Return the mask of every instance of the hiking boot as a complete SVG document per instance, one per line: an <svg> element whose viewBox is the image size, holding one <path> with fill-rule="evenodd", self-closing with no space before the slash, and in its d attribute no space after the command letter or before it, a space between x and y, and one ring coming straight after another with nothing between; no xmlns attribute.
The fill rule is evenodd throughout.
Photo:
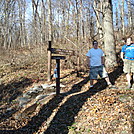
<svg viewBox="0 0 134 134"><path fill-rule="evenodd" d="M110 89L118 89L115 85L109 84L108 87Z"/></svg>

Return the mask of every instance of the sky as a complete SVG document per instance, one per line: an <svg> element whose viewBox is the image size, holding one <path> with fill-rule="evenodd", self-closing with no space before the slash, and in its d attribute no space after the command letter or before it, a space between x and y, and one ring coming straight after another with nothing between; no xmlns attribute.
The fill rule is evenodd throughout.
<svg viewBox="0 0 134 134"><path fill-rule="evenodd" d="M121 4L121 0L120 3L118 3L118 0L113 0L112 3L113 4L113 21L115 26L115 18L116 18L116 14L115 14L116 10L118 10L118 17L120 17L120 10L119 10L119 4ZM26 0L27 3L27 6L28 7L26 12L26 19L29 21L32 19L32 16L31 15L32 15L32 0ZM125 12L127 12L127 5L125 0L124 8L125 7ZM124 22L127 24L127 21ZM124 19L126 20L127 18ZM46 0L43 1L46 1ZM37 0L36 0L37 1ZM85 1L85 0L84 0ZM87 0L86 0L87 1ZM39 11L40 12L40 11Z"/></svg>

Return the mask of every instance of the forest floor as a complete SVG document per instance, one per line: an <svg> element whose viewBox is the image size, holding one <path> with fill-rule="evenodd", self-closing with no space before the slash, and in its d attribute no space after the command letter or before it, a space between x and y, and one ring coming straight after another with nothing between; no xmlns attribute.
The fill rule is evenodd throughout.
<svg viewBox="0 0 134 134"><path fill-rule="evenodd" d="M57 96L56 95L51 98L43 104L38 104L38 106L35 110L31 110L31 113L28 113L26 118L24 117L17 119L15 117L16 114L21 112L21 108L18 108L17 98L22 95L31 88L36 85L46 84L50 84L55 83L55 79L53 77L52 82L47 82L47 77L46 70L42 70L43 65L34 63L32 66L26 66L19 68L14 69L11 65L1 66L0 93L0 133L3 134L134 134L134 89L126 89L126 80L125 75L122 70L122 66L115 68L115 70L109 73L110 80L119 88L117 89L110 89L108 88L104 79L99 79L96 83L93 89L89 89L89 83L88 72L80 72L80 76L77 78L76 72L71 69L67 69L61 70L61 83L66 86L61 89L61 94Z"/></svg>

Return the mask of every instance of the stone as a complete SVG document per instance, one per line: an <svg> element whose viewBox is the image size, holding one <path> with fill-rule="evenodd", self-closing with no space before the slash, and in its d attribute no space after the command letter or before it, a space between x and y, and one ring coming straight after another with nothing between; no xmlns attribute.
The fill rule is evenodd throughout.
<svg viewBox="0 0 134 134"><path fill-rule="evenodd" d="M40 85L44 88L42 89L48 88L51 86L47 84L42 84Z"/></svg>
<svg viewBox="0 0 134 134"><path fill-rule="evenodd" d="M41 86L35 86L35 88L34 86L32 90L35 91L43 91L43 87Z"/></svg>
<svg viewBox="0 0 134 134"><path fill-rule="evenodd" d="M17 100L19 101L19 106L22 107L30 101L30 99L26 97L21 97Z"/></svg>
<svg viewBox="0 0 134 134"><path fill-rule="evenodd" d="M39 93L37 90L36 92L32 92L29 94L30 98L35 98Z"/></svg>
<svg viewBox="0 0 134 134"><path fill-rule="evenodd" d="M43 94L39 95L36 97L36 100L41 100L48 96L49 95L41 95Z"/></svg>
<svg viewBox="0 0 134 134"><path fill-rule="evenodd" d="M7 108L7 111L12 111L14 109L11 108Z"/></svg>

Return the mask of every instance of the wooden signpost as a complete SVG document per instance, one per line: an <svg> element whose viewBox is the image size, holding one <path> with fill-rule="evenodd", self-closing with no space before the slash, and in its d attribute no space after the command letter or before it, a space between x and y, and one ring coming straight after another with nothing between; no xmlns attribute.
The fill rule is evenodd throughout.
<svg viewBox="0 0 134 134"><path fill-rule="evenodd" d="M55 48L51 48L51 52L54 54L67 55L74 55L74 51L72 50L60 49Z"/></svg>
<svg viewBox="0 0 134 134"><path fill-rule="evenodd" d="M65 58L65 56L52 56L52 54L68 55L74 55L74 51L73 50L59 49L55 48L51 48L51 43L49 40L48 49L48 81L52 80L51 79L51 60L54 59L56 60L56 67L55 71L56 75L55 73L56 81L56 95L59 95L60 93L60 60L64 60Z"/></svg>
<svg viewBox="0 0 134 134"><path fill-rule="evenodd" d="M58 60L62 59L65 59L65 56L51 56L51 59L56 59L54 60L60 59Z"/></svg>
<svg viewBox="0 0 134 134"><path fill-rule="evenodd" d="M51 56L53 57L51 58L56 60L56 65L55 72L53 72L57 74L55 74L56 80L56 95L59 95L60 93L60 61L61 59L65 59L65 56Z"/></svg>

